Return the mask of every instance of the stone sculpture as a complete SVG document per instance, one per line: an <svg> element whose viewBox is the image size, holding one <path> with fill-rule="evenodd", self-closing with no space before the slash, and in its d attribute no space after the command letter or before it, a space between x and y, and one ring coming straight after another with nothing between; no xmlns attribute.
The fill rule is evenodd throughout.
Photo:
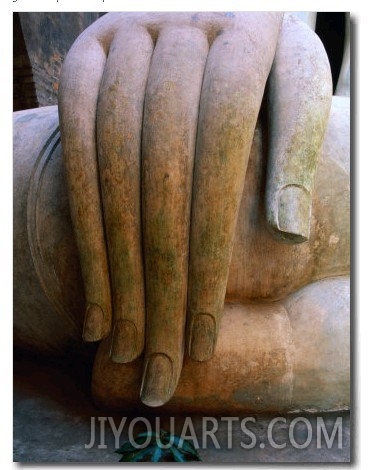
<svg viewBox="0 0 368 470"><path fill-rule="evenodd" d="M65 59L60 90L60 127L68 190L66 197L55 108L17 114L15 118L16 154L21 158L15 219L15 238L21 245L20 234L26 230L31 248L19 247L25 263L15 271L15 287L25 279L25 266L31 267L22 288L32 290L32 302L19 293L15 333L20 343L32 345L41 335L44 349L62 349L80 334L82 307L87 306L82 337L87 341L103 340L95 361L93 391L96 402L106 406L138 405L140 373L143 377L140 399L150 406L184 407L191 411L229 409L332 408L348 406L349 310L347 276L349 272L349 142L348 99L335 97L331 109L331 81L327 57L315 33L295 17L277 13L195 14L107 14L82 33ZM334 349L329 327L340 342L340 359L331 360ZM41 314L37 304L51 311L48 321L36 321ZM51 324L69 326L44 337ZM36 131L40 139L31 144L24 136ZM213 398L213 388L222 378L226 381ZM187 355L178 389L184 354L185 328ZM24 315L35 326L27 330L24 326ZM324 347L311 344L313 332ZM26 199L28 211L26 224L22 215ZM72 225L68 218L67 199L70 204ZM51 175L58 185L50 186Z"/></svg>

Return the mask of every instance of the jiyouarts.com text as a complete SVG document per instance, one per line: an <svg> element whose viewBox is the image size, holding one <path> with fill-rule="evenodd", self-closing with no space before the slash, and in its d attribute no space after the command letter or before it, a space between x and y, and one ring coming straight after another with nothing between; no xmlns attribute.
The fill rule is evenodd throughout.
<svg viewBox="0 0 368 470"><path fill-rule="evenodd" d="M160 429L163 428L171 434L179 437L179 447L187 440L197 449L206 449L210 446L219 449L231 449L238 447L245 449L272 447L274 449L281 449L291 446L297 449L304 449L312 445L319 449L323 447L342 449L343 445L343 417L336 416L334 422L326 422L322 416L317 416L313 420L301 415L288 420L284 417L274 417L266 423L262 422L262 433L259 429L256 417L204 417L194 423L191 417L182 418L178 423L175 417L166 418L164 426L160 417L149 420L144 417L129 418L123 417L119 420L112 417L91 417L90 428L90 434L86 440L85 448L89 449L93 447L106 450L109 437L113 436L115 449L119 448L122 443L128 440L137 449L143 448L151 444L153 439L158 446L162 446L160 439ZM135 438L140 432L145 432L147 437L145 442L137 444Z"/></svg>

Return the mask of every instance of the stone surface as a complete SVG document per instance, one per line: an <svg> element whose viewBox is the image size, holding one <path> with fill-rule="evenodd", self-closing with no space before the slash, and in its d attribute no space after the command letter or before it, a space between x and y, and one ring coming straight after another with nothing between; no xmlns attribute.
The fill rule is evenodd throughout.
<svg viewBox="0 0 368 470"><path fill-rule="evenodd" d="M82 345L82 340L70 344L70 339L80 337L82 321L79 313L83 307L83 293L78 287L81 283L77 253L69 241L73 236L72 228L68 232L68 204L65 191L62 184L63 178L62 166L45 165L51 159L50 153L60 148L56 107L44 107L14 114L15 118L14 133L14 215L13 220L14 266L14 281L15 343L24 347L52 354L66 354ZM65 292L71 289L76 294L77 303L66 301ZM28 136L20 137L24 128L28 129ZM45 212L38 208L45 205L50 209ZM42 128L48 135L46 141L42 136ZM47 241L47 233L56 235ZM49 260L52 264L44 270ZM68 271L72 277L64 276ZM60 343L60 333L64 338ZM52 256L57 252L57 259ZM59 206L61 202L65 209ZM65 342L66 337L71 338Z"/></svg>
<svg viewBox="0 0 368 470"><path fill-rule="evenodd" d="M176 388L180 374L184 337L189 355L202 349L201 360L209 358L218 333L238 212L253 135L277 44L283 14L274 12L234 13L143 13L108 13L84 32L73 45L65 60L60 82L59 103L61 137L68 184L68 196L78 247L86 296L86 325L96 327L95 341L107 336L116 321L127 321L135 327L135 344L130 346L139 356L144 344L146 361L143 379L142 400L148 404L157 378L164 367L167 387L159 386L163 395L153 403L166 402ZM99 305L101 325L89 319L90 305ZM210 322L205 329L195 325L202 312ZM192 349L192 336L198 344Z"/></svg>
<svg viewBox="0 0 368 470"><path fill-rule="evenodd" d="M14 174L14 223L15 289L14 302L15 337L16 343L25 337L23 344L37 349L45 345L45 349L55 350L58 343L64 348L71 341L75 344L80 344L80 333L83 320L83 289L77 250L69 213L64 169L61 163L60 146L57 131L58 121L56 108L50 107L40 110L15 113ZM251 299L280 299L312 281L332 276L349 274L350 254L349 236L350 232L349 142L349 100L345 98L334 98L330 119L317 171L312 223L311 241L300 245L284 245L272 239L265 226L263 205L260 199L264 174L261 147L261 130L257 130L248 169L235 237L233 255L227 288L227 301L241 303ZM28 327L22 327L33 314L40 316L40 321L51 336L49 347L45 334L34 332L34 340ZM55 142L45 145L52 134ZM62 322L58 327L50 325L56 321ZM74 323L74 329L70 330L69 323ZM32 305L36 298L38 307Z"/></svg>
<svg viewBox="0 0 368 470"><path fill-rule="evenodd" d="M91 441L91 416L98 422L98 417L111 417L117 427L123 417L129 417L120 437L118 446L128 440L129 425L135 417L146 417L154 429L156 417L160 417L160 427L170 430L170 416L164 417L153 414L132 414L127 408L120 413L111 413L100 410L91 403L89 389L89 375L66 364L49 364L16 355L14 363L14 461L25 463L117 463L120 457L114 453L116 443L110 425L106 425L105 442L107 448L97 448L101 444L98 433L95 445L90 449L85 448ZM218 420L219 428L215 435L221 448L217 450L209 437L206 449L202 448L204 444L202 437L203 424L201 416L189 415L173 415L176 433L181 434L186 417L190 416L200 448L198 452L203 462L210 464L279 463L350 462L350 421L348 412L338 413L275 415L238 414L239 422L246 417L254 417L256 423L248 422L246 427L255 434L256 441L253 448L243 449L240 444L250 442L237 423L233 423L232 442L232 449L228 449L228 424L218 416L213 418ZM305 449L297 449L288 436L288 431L293 420L301 417L307 418L311 422L312 436L311 442ZM323 417L329 437L338 417L342 417L342 446L338 449L338 438L334 439L331 449L329 449L324 438L321 439L321 449L317 448L316 416ZM272 436L277 444L287 443L284 449L273 449L266 434L273 417L284 417L288 422L277 422L273 429ZM297 444L304 444L308 437L308 430L304 422L295 426L294 438ZM143 423L139 422L134 429L134 434L146 429ZM211 429L213 425L209 422L207 429Z"/></svg>
<svg viewBox="0 0 368 470"><path fill-rule="evenodd" d="M16 268L16 343L45 352L84 354L79 335L85 305L84 340L95 341L106 337L96 359L93 377L93 397L102 407L142 407L137 396L142 382L140 400L154 407L169 402L163 411L215 412L346 409L349 405L349 282L340 276L349 274L349 193L348 156L349 148L348 101L337 101L329 121L331 79L326 53L312 30L292 16L272 13L122 14L106 15L77 39L65 60L61 82L59 114L68 191L66 195L57 118L52 110L15 115ZM266 138L264 116L257 120L263 101L266 81L269 75L270 139ZM185 340L186 354L181 382L171 402L180 376ZM41 130L40 135L29 143L26 134ZM328 123L328 127L320 162L316 162ZM144 360L124 365L141 354L144 346ZM135 72L141 81L136 90ZM281 244L274 237L293 244ZM219 326L225 300L225 314ZM72 220L78 248L71 227Z"/></svg>
<svg viewBox="0 0 368 470"><path fill-rule="evenodd" d="M15 165L19 165L15 174L14 236L15 240L15 344L53 354L73 354L82 360L89 350L81 341L83 294L77 253L68 211L63 170L60 164L60 147L58 142L56 109L46 109L15 114ZM264 228L261 207L256 193L261 189L262 171L259 148L260 134L256 134L243 200L246 205L240 213L235 245L228 286L228 302L245 302L249 295L247 289L257 287L255 297L282 298L299 287L319 278L347 274L349 269L349 219L348 138L346 125L348 100L339 97L334 103L316 181L315 211L310 242L298 246L283 245L274 241ZM327 356L323 353L320 361L313 360L303 365L306 375L303 380L294 382L300 388L295 405L304 409L313 407L313 401L300 387L300 383L314 377L316 369L330 374L331 380L325 379L327 388L320 388L322 381L314 383L310 390L321 390L321 401L316 401L319 409L348 406L348 385L349 314L345 306L340 342L334 344L323 328L319 330L319 337L309 336L308 341L304 341L302 328L298 349L300 358L304 357L309 349L318 355L316 345L327 345ZM257 348L254 340L264 329L253 312L248 343L240 338L240 343L232 342L231 336L241 330L241 316L233 323L229 320L229 332L222 331L224 341L220 342L228 351L218 364L221 370L229 359L234 377L238 374L236 356L240 361L255 358L257 349L267 355L265 344L274 344L270 350L287 350L290 339L287 328L281 336L275 336L272 325L268 327L270 339ZM121 407L124 400L133 401L137 405L139 386L139 370L128 368L131 380L124 379L118 365L110 363L108 357L109 341L102 348L99 360L107 361L108 371L118 371L112 374L113 380L106 380L105 374L96 374L94 388L95 397L101 404ZM336 300L340 296L323 288L314 301L315 294L309 296L304 306L299 302L290 303L290 313L296 304L300 311L295 317L296 332L299 320L305 322L313 333L314 322L322 322L329 318L334 329L339 318L333 316L331 299ZM287 368L279 376L279 368L283 363L270 357L266 369L273 379L263 391L270 398L275 385L292 370ZM230 400L231 390L240 390L240 385L235 381L235 385L230 382L222 388L230 403L239 409L249 407L241 394ZM279 387L268 407L285 402L290 406L289 391ZM214 383L203 390L204 396L222 380L216 373L216 367L211 370L214 374ZM248 390L256 410L257 385L250 381L253 387ZM329 362L329 358L338 358L333 351L343 350L343 361ZM255 277L249 279L245 274L250 262L254 265L253 272ZM31 134L33 139L17 139L23 132ZM193 396L190 387L183 393L183 398ZM333 173L337 184L327 184ZM197 406L196 412L202 404L192 405L186 399L186 407ZM270 310L277 325L277 310ZM193 369L186 378L189 385L192 379ZM326 405L325 398L330 396L333 401ZM300 396L308 398L307 402L300 403ZM206 363L199 366L209 373ZM348 300L348 292L343 293L342 299ZM319 315L314 316L319 303ZM128 387L133 383L134 393ZM38 140L33 137L40 131ZM108 393L105 386L112 386ZM207 405L213 410L213 402ZM339 392L344 398L341 403Z"/></svg>
<svg viewBox="0 0 368 470"><path fill-rule="evenodd" d="M18 13L13 15L13 16L13 100L13 111L23 110L37 107L38 104L33 76L33 72L27 51Z"/></svg>
<svg viewBox="0 0 368 470"><path fill-rule="evenodd" d="M231 415L244 412L251 413L257 412L325 410L347 410L350 405L350 311L349 278L339 277L310 284L279 302L244 304L226 304L222 318L220 333L213 358L205 362L198 362L186 357L177 389L169 402L162 406L159 413L168 414L183 411L190 413L224 413ZM95 401L102 408L123 410L127 408L144 410L139 399L140 378L143 364L139 359L129 364L116 364L111 361L109 355L110 342L108 338L101 344L94 364L92 390Z"/></svg>
<svg viewBox="0 0 368 470"><path fill-rule="evenodd" d="M61 66L64 60L66 54L74 41L82 31L102 15L97 12L84 13L60 12L56 13L48 12L23 12L14 14L20 17L23 37L32 69L32 77L35 88L38 106L48 106L57 104L57 100Z"/></svg>

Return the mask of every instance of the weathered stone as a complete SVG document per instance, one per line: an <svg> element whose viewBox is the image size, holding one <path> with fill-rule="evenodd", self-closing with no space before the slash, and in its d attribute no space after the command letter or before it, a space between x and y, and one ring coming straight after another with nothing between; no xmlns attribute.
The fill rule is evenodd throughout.
<svg viewBox="0 0 368 470"><path fill-rule="evenodd" d="M202 12L198 13L110 13L95 22L74 43L65 60L60 82L59 109L63 154L65 162L71 216L78 246L86 299L84 338L88 342L103 339L113 330L112 361L126 362L138 356L145 345L145 363L141 392L144 403L165 403L177 387L185 348L193 360L208 360L214 352L224 303L238 215L253 136L262 103L269 112L269 133L267 154L266 215L268 226L276 238L292 243L306 242L310 236L312 195L317 158L322 144L331 103L332 83L328 58L321 42L313 31L295 16L276 12L250 12L220 13ZM119 325L129 325L130 347L121 348L123 330ZM163 394L159 401L154 383ZM164 371L165 378L162 383L157 377Z"/></svg>
<svg viewBox="0 0 368 470"><path fill-rule="evenodd" d="M100 403L124 404L127 370L132 370L131 383L141 380L130 399L134 401L140 387L141 402L154 407L168 403L178 385L185 352L184 379L169 406L180 407L205 369L209 377L194 408L207 399L209 409L225 407L251 409L323 406L342 407L348 402L346 328L341 331L335 321L346 324L348 291L345 281L331 279L349 274L349 181L347 169L349 142L346 100L335 100L329 123L332 86L330 67L325 50L313 30L291 14L262 12L208 13L111 13L96 21L74 43L64 61L59 94L59 113L64 168L59 160L61 149L54 110L40 112L28 126L33 113L17 115L15 124L18 156L26 152L28 156L20 163L15 188L20 194L16 208L15 237L27 234L29 246L20 242L18 253L26 262L16 270L18 305L22 311L18 338L24 346L38 341L47 330L68 323L66 331L54 331L39 348L56 351L81 345L78 334L83 323L83 340L93 342L104 339L95 363L94 396ZM334 347L324 338L330 326L344 345L339 362L328 360ZM312 329L324 346L314 347L322 353L307 361L303 336L312 341ZM326 375L337 368L335 395L321 379L320 371ZM220 394L221 400L212 397L215 384L220 382L221 368L228 379ZM22 140L38 126L41 133L28 147ZM56 313L45 321L38 306L49 307ZM61 64L62 54L54 50L54 64ZM250 360L238 375L235 367L243 361ZM26 326L37 307L33 329ZM34 284L35 301L26 295ZM134 361L144 351L143 365ZM108 384L100 374L108 368ZM27 289L21 292L22 277ZM243 324L249 324L250 338ZM321 401L314 392L321 391Z"/></svg>
<svg viewBox="0 0 368 470"><path fill-rule="evenodd" d="M179 383L172 399L159 410L160 414L180 413L237 415L241 413L258 413L271 412L344 410L350 407L350 342L349 278L340 277L312 283L281 301L261 304L225 304L215 355L209 361L199 362L185 358ZM129 364L115 364L109 358L109 340L105 340L100 346L94 365L92 388L94 399L99 407L117 410L140 408L139 388L142 364L140 359Z"/></svg>
<svg viewBox="0 0 368 470"><path fill-rule="evenodd" d="M36 105L41 106L57 105L57 101L60 73L62 63L69 49L75 40L82 32L86 28L100 17L101 13L94 12L88 13L79 13L65 12L61 13L43 12L22 12L18 13L14 13L15 17L19 15L24 39L28 55L32 69L31 70L37 98Z"/></svg>
<svg viewBox="0 0 368 470"><path fill-rule="evenodd" d="M327 130L317 170L310 241L304 244L286 245L278 243L265 229L265 219L261 193L265 174L261 127L257 128L250 157L236 233L227 289L225 312L220 330L220 338L213 360L201 364L185 358L183 374L177 393L168 405L170 410L196 409L208 402L208 410L249 410L302 408L341 408L349 405L349 318L348 283L342 278L326 280L304 287L320 279L348 275L349 266L349 99L334 98ZM56 107L43 108L14 114L14 290L14 304L15 344L48 354L75 352L77 358L82 354L81 334L84 299L78 254L70 219L64 170L62 164ZM93 387L95 399L102 406L139 406L139 375L142 370L141 359L129 364L114 364L109 360L110 339L106 339L100 348L95 367ZM238 364L246 364L242 370Z"/></svg>

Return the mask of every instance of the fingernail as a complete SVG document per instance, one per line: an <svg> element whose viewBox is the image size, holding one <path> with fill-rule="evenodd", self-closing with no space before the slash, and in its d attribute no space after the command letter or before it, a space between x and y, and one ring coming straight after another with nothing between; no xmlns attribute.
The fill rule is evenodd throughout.
<svg viewBox="0 0 368 470"><path fill-rule="evenodd" d="M91 342L100 340L103 336L103 327L104 315L101 307L96 304L91 304L87 306L83 330L83 340L86 342Z"/></svg>
<svg viewBox="0 0 368 470"><path fill-rule="evenodd" d="M216 341L216 323L214 317L209 314L197 314L194 318L191 328L190 344L189 349L189 354L191 358L197 361L205 361L211 358L214 352Z"/></svg>
<svg viewBox="0 0 368 470"><path fill-rule="evenodd" d="M128 320L119 320L115 322L113 331L111 347L110 356L113 362L120 363L125 363L130 362L136 358L139 354L139 351L137 351L137 331L136 327L134 323Z"/></svg>
<svg viewBox="0 0 368 470"><path fill-rule="evenodd" d="M152 407L157 407L163 405L171 398L172 394L173 365L171 359L166 355L162 353L157 353L150 356L146 364L140 396L143 403Z"/></svg>
<svg viewBox="0 0 368 470"><path fill-rule="evenodd" d="M284 241L289 241L293 243L301 243L308 240L310 233L311 205L311 198L310 194L303 186L297 185L287 185L282 188L279 194L278 217L278 228L282 233Z"/></svg>

